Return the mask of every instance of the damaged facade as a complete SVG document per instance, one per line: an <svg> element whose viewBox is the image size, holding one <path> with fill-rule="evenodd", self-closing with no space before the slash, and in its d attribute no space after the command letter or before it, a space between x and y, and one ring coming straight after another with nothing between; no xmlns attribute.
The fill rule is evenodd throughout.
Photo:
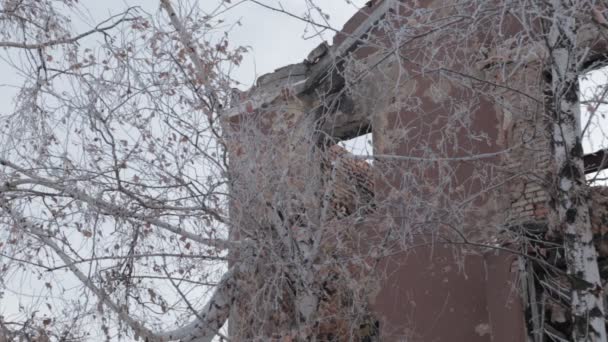
<svg viewBox="0 0 608 342"><path fill-rule="evenodd" d="M414 9L438 7L438 2L374 1L350 19L331 44L322 44L301 63L287 66L259 78L256 88L235 95L233 107L223 113L230 149L233 203L231 214L236 223L233 238L272 241L257 252L253 261L257 274L282 274L272 279L252 276L231 314L231 334L235 340L249 340L258 337L288 341L303 337L300 322L314 322L303 335L322 341L569 341L569 282L559 237L547 240L552 172L551 145L543 110L543 55L528 46L516 56L522 63L497 67L498 52L485 49L484 44L499 38L476 36L466 42L475 53L462 56L445 35L406 41L395 32L417 18ZM608 230L608 189L594 186L589 191L591 219L602 279L608 280L608 243L603 241ZM335 143L367 133L373 133L373 164L347 152ZM586 172L596 172L607 165L603 150L585 156ZM298 266L279 266L268 261L274 252ZM426 63L429 52L442 56L443 64ZM516 36L516 24L506 23L506 34ZM258 309L267 301L276 301L272 309Z"/></svg>

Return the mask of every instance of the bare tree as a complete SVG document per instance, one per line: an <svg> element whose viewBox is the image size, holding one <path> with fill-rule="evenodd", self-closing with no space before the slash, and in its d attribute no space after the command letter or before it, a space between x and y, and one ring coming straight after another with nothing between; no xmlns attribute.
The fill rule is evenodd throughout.
<svg viewBox="0 0 608 342"><path fill-rule="evenodd" d="M309 24L316 32L335 31L334 44L323 43L302 62L259 78L256 87L246 92L237 91L229 70L239 65L247 49L230 45L222 15L241 2L221 1L204 9L185 1L160 0L156 15L133 7L81 33L72 32L69 13L80 13L77 1L2 1L1 46L7 49L6 58L22 80L15 97L15 110L2 117L0 160L0 247L3 302L9 300L25 284L40 294L11 317L0 317L0 339L69 340L139 338L149 341L210 341L216 337L233 340L371 341L387 335L378 324L376 298L396 268L409 267L407 255L438 255L464 270L468 255L499 251L520 258L523 302L532 313L526 330L533 340L606 341L602 261L607 256L598 240L607 224L589 203L606 203L586 181L582 137L589 124L581 121L579 77L606 64L606 6L589 0L513 1L371 1L341 30L331 27L321 3L305 0L309 12L302 14L260 0L251 3ZM346 153L337 142L373 131L374 156ZM599 113L606 94L604 85L586 104ZM230 316L228 334L222 329Z"/></svg>
<svg viewBox="0 0 608 342"><path fill-rule="evenodd" d="M21 305L19 320L4 317L2 326L31 339L43 335L55 340L81 340L92 334L95 340L104 335L111 340L129 330L149 340L184 339L196 332L196 338L210 340L224 323L227 313L220 308L230 302L232 277L216 275L224 270L227 257L226 157L219 126L215 122L218 108L227 104L231 80L226 70L239 63L244 49L230 46L226 36L213 30L223 28L218 16L230 6L219 3L208 12L182 4L179 9L193 14L173 21L175 14L169 6L157 18L135 7L110 18L84 33L73 33L69 20L80 13L79 4L71 1L7 1L2 4L4 46L23 82L16 96L16 110L2 118L2 241L3 293L9 305ZM15 286L22 286L42 295L35 305L27 306L11 300L19 291ZM170 332L166 323L190 321L206 321ZM193 300L191 290L219 288L210 297L199 290ZM196 51L197 59L190 59L192 51ZM86 328L95 321L97 329ZM212 300L206 307L199 301Z"/></svg>

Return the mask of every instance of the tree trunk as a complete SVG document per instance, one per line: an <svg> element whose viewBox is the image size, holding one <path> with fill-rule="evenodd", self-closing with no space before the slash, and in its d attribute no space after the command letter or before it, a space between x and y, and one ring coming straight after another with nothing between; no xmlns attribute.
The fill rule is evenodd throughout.
<svg viewBox="0 0 608 342"><path fill-rule="evenodd" d="M604 320L603 293L598 267L596 251L594 246L587 200L580 129L580 112L576 36L577 28L572 1L551 0L552 22L548 41L551 61L551 95L549 99L549 107L551 123L552 154L554 166L554 178L553 199L551 205L553 219L551 229L553 233L563 236L568 276L571 283L572 341L606 341L606 332Z"/></svg>

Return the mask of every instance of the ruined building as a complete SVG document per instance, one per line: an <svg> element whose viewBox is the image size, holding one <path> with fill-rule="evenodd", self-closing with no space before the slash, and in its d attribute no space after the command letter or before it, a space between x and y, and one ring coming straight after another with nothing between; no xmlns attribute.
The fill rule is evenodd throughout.
<svg viewBox="0 0 608 342"><path fill-rule="evenodd" d="M231 318L231 333L237 341L266 335L268 340L297 340L287 332L299 329L296 315L317 322L308 334L322 341L462 341L473 342L548 341L568 340L567 281L556 270L564 267L559 245L545 244L551 174L550 145L543 109L543 55L533 46L517 41L518 24L490 16L476 27L505 27L500 37L455 26L440 31L438 22L459 16L445 14L440 1L385 1L373 1L348 21L331 43L318 46L302 63L286 66L261 77L252 90L235 95L233 106L224 114L225 130L229 138L232 179L234 239L246 237L269 244L256 253L256 272L283 276L251 278L248 298L240 298ZM608 228L608 190L597 186L589 193L600 266L606 265L608 250L601 241ZM373 137L373 160L354 156L335 144L370 132ZM602 170L606 164L603 151L585 156L587 172ZM282 268L272 261L274 253L299 265ZM270 300L276 301L272 309L258 309ZM590 52L589 65L598 57ZM408 27L425 28L407 33Z"/></svg>

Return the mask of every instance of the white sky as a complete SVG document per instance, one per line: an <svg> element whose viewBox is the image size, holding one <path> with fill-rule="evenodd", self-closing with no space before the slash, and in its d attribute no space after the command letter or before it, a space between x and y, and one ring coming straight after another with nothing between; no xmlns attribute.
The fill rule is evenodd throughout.
<svg viewBox="0 0 608 342"><path fill-rule="evenodd" d="M327 31L318 36L306 39L303 38L314 36L315 31L305 23L281 13L277 13L253 3L245 1L224 14L227 23L233 23L240 20L241 26L235 26L230 34L232 45L248 46L252 49L234 77L246 85L251 85L256 77L272 71L284 65L301 62L321 41L321 37L328 41L333 38L334 32ZM116 14L131 6L139 6L148 13L154 13L158 8L158 0L81 0L80 3L90 9L89 17L100 21L109 14ZM367 0L313 0L331 16L328 20L331 27L340 29L343 25ZM306 0L262 0L263 3L276 7L282 7L295 14L304 16L307 11ZM212 8L217 4L217 0L200 0L200 6ZM233 4L239 3L239 0L231 0Z"/></svg>
<svg viewBox="0 0 608 342"><path fill-rule="evenodd" d="M274 12L248 1L231 0L233 4L239 4L223 15L227 24L240 21L242 26L235 25L230 33L230 45L235 46L246 46L251 50L245 57L241 66L234 72L233 77L243 84L240 88L246 89L250 87L257 77L288 64L300 62L324 39L330 42L334 35L330 30L315 36L315 30L305 23L281 13ZM83 32L93 27L99 22L113 15L119 14L129 7L137 6L147 13L155 14L159 7L159 0L80 0L80 7L88 10L75 14L73 23L75 32ZM329 16L328 22L332 28L340 29L343 25L367 0L314 0ZM15 86L19 86L19 76L7 66L5 54L0 54L0 71L3 76L0 82L0 101L11 104ZM295 14L304 16L307 11L306 2L311 0L261 0L261 2L276 7L282 7ZM214 8L219 0L202 0L197 2L200 6ZM12 110L12 106L0 107L0 113L5 113ZM99 35L92 39L102 39Z"/></svg>

